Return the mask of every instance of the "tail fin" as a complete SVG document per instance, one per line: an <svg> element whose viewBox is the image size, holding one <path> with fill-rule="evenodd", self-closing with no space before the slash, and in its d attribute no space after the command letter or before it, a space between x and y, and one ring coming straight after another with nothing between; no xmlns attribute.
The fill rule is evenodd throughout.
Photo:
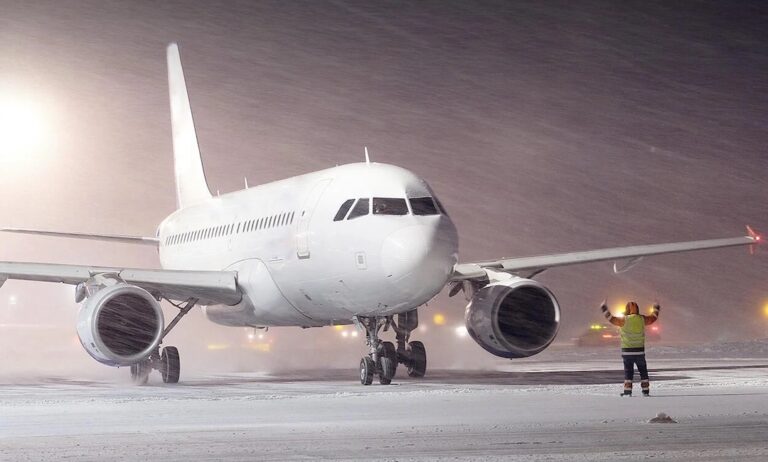
<svg viewBox="0 0 768 462"><path fill-rule="evenodd" d="M199 149L178 47L174 42L167 47L167 60L172 126L175 177L177 193L177 206L181 208L212 198L206 181Z"/></svg>

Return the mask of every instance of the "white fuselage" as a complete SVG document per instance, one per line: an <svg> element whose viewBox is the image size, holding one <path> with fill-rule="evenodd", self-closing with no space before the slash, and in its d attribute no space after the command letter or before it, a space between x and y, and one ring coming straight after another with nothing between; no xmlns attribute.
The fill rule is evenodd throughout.
<svg viewBox="0 0 768 462"><path fill-rule="evenodd" d="M244 296L237 306L208 306L205 313L213 322L234 326L315 326L350 323L355 315L389 315L414 309L438 294L447 282L457 261L458 243L456 228L436 201L434 212L416 211L416 199L435 197L426 182L407 170L392 165L360 163L346 165L270 183L224 195L178 210L163 221L158 230L160 262L163 268L181 270L229 270L238 272L238 284ZM349 200L349 218L334 220L343 204Z"/></svg>

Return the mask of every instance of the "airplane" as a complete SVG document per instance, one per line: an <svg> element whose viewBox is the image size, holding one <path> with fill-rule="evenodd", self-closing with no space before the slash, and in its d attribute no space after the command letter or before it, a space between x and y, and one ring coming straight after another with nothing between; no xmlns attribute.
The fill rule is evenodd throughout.
<svg viewBox="0 0 768 462"><path fill-rule="evenodd" d="M81 305L76 326L81 345L97 362L116 367L129 366L133 382L144 385L153 369L159 371L164 383L178 383L181 369L178 348L162 345L166 336L193 307L200 306L210 321L227 326L250 327L355 325L365 336L368 353L360 359L360 382L369 386L376 375L380 384L389 384L402 364L410 377L424 377L428 365L425 344L410 339L418 324L418 309L449 286L450 296L463 292L468 302L464 317L469 335L485 350L501 358L524 358L545 350L558 334L561 307L551 290L532 278L544 271L555 267L614 260L614 272L626 271L647 256L738 246L756 246L761 237L748 227L747 236L663 244L643 245L539 256L459 263L457 230L447 210L424 179L401 167L371 162L366 152L365 162L343 165L216 196L212 195L206 182L178 47L174 42L167 47L167 52L177 210L162 221L153 237L2 228L7 232L131 243L157 247L161 269L144 269L16 262L0 262L0 286L9 279L65 283L75 286L75 301ZM164 300L179 309L178 314L166 325L161 305ZM379 332L394 331L395 343L381 340Z"/></svg>

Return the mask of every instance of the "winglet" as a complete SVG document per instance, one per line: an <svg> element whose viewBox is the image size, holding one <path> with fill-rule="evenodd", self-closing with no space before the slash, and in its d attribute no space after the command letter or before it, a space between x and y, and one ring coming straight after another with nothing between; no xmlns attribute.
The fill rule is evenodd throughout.
<svg viewBox="0 0 768 462"><path fill-rule="evenodd" d="M364 147L365 158L366 164L370 164L370 159L367 146Z"/></svg>
<svg viewBox="0 0 768 462"><path fill-rule="evenodd" d="M747 224L746 228L748 236L755 242L749 246L751 255L755 255L756 247L762 240L762 236L756 232L753 228L748 225Z"/></svg>

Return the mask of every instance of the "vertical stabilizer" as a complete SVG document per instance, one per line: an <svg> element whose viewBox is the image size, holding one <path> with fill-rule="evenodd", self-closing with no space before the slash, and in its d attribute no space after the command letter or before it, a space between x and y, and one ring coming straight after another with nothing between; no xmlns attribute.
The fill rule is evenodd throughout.
<svg viewBox="0 0 768 462"><path fill-rule="evenodd" d="M175 175L177 195L177 204L180 209L211 198L211 194L206 181L199 149L183 71L177 44L173 43L167 47L167 60L172 127Z"/></svg>

